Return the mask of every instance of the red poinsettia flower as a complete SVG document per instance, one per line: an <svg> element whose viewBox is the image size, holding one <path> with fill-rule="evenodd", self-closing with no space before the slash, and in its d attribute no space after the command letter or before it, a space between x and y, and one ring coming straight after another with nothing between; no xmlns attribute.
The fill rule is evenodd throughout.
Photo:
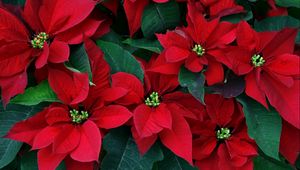
<svg viewBox="0 0 300 170"><path fill-rule="evenodd" d="M210 21L206 21L202 14L197 11L194 6L188 6L188 13L187 18L188 26L184 29L179 28L174 31L168 32L164 35L159 33L157 36L160 42L165 50L165 55L167 62L183 62L186 68L193 72L199 72L205 68L206 69L205 74L208 85L222 82L224 77L223 69L222 64L215 59L216 56L224 55L221 49L225 47L235 39L235 25L228 22L219 22L219 19L214 19Z"/></svg>
<svg viewBox="0 0 300 170"><path fill-rule="evenodd" d="M207 118L196 123L192 126L194 136L193 145L193 157L196 161L196 166L202 170L217 170L221 169L232 170L240 169L247 170L252 170L253 168L252 158L257 155L256 146L253 140L248 137L246 125L241 106L232 99L224 99L221 95L207 94L205 98Z"/></svg>
<svg viewBox="0 0 300 170"><path fill-rule="evenodd" d="M192 164L192 137L190 129L186 119L197 119L195 112L199 112L199 102L193 98L190 94L186 94L181 92L173 92L175 88L179 85L176 75L170 73L168 74L160 74L148 71L151 70L152 66L157 67L157 64L161 62L161 60L152 58L149 64L145 66L145 89L142 83L133 75L121 72L112 75L112 87L110 95L115 96L120 95L116 98L114 98L114 102L119 104L126 105L133 110L133 123L132 132L141 153L144 154L153 144L157 139L159 137L162 143L180 157Z"/></svg>
<svg viewBox="0 0 300 170"><path fill-rule="evenodd" d="M74 1L42 0L27 0L22 13L23 19L30 28L29 29L15 16L2 7L0 7L0 46L0 67L6 69L1 69L0 74L0 85L2 89L2 93L4 104L6 104L12 96L23 92L27 84L26 69L34 59L36 68L40 68L49 63L61 63L68 60L69 54L69 48L68 44L77 44L83 41L84 36L89 37L96 33L98 28L103 21L94 18L89 16L97 3L92 0L83 1L79 0ZM13 82L20 82L18 83L11 83Z"/></svg>
<svg viewBox="0 0 300 170"><path fill-rule="evenodd" d="M233 14L241 13L244 12L244 8L236 3L235 0L189 0L188 5L195 6L197 9L199 11L210 18L221 17Z"/></svg>
<svg viewBox="0 0 300 170"><path fill-rule="evenodd" d="M73 170L74 164L87 169L93 169L92 165L94 161L98 162L102 138L100 129L109 129L118 127L125 123L131 118L132 114L126 107L117 105L105 105L107 104L101 94L106 94L105 91L109 86L109 67L97 49L88 42L87 43L87 47L90 54L98 54L96 55L92 55L91 62L94 78L93 79L95 86L91 88L89 95L84 102L78 105L68 105L57 103L52 104L47 108L28 119L15 124L9 132L7 136L8 138L24 142L32 146L33 151L38 149L38 165L41 170L55 169L63 159L66 159L67 168Z"/></svg>
<svg viewBox="0 0 300 170"><path fill-rule="evenodd" d="M299 105L299 84L295 80L300 74L299 66L300 62L299 56L293 54L294 50L294 44L297 31L296 29L288 29L288 28L278 32L256 32L245 22L241 22L237 29L237 41L238 47L228 48L227 59L224 63L228 62L227 64L237 75L245 75L246 87L245 91L247 95L255 99L266 107L268 107L266 97L267 97L271 105L274 106L284 119L296 127L300 129L299 110L300 110Z"/></svg>

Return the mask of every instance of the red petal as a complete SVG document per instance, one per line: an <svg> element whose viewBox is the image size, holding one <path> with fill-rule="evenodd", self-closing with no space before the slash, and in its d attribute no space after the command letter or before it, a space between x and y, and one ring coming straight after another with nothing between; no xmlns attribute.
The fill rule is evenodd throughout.
<svg viewBox="0 0 300 170"><path fill-rule="evenodd" d="M48 80L51 87L57 95L59 99L63 101L66 104L76 104L81 102L86 99L89 89L89 82L88 75L82 73L72 72L61 65L60 65L56 67L49 67L49 71Z"/></svg>
<svg viewBox="0 0 300 170"><path fill-rule="evenodd" d="M23 16L26 21L26 23L28 23L32 29L36 31L44 29L43 28L43 27L38 14L39 12L40 6L41 6L43 2L42 1L30 0L26 0L24 7L24 9Z"/></svg>
<svg viewBox="0 0 300 170"><path fill-rule="evenodd" d="M4 107L9 102L10 98L18 94L19 94L23 93L26 87L27 83L27 74L28 73L24 72L8 78L1 78L0 76L0 81L1 93Z"/></svg>
<svg viewBox="0 0 300 170"><path fill-rule="evenodd" d="M226 145L230 153L230 154L234 155L245 156L253 156L257 155L257 151L255 145L252 144L244 140L241 140L233 136L226 141Z"/></svg>
<svg viewBox="0 0 300 170"><path fill-rule="evenodd" d="M70 158L68 158L64 160L66 167L67 170L94 170L94 162L81 162L75 161Z"/></svg>
<svg viewBox="0 0 300 170"><path fill-rule="evenodd" d="M138 133L142 138L147 137L148 137L159 132L164 128L158 124L157 123L154 119L152 115L155 111L155 107L153 110L151 107L144 105L146 104L140 104L134 111L134 113L133 118L135 127Z"/></svg>
<svg viewBox="0 0 300 170"><path fill-rule="evenodd" d="M162 103L155 109L156 110L152 112L152 117L155 122L160 126L164 128L171 129L172 127L172 118L171 113L167 107L166 104Z"/></svg>
<svg viewBox="0 0 300 170"><path fill-rule="evenodd" d="M69 153L73 150L79 145L79 141L81 140L81 135L79 127L75 126L70 124L71 125L65 125L61 128L60 132L54 140L53 145L53 152L62 154L63 153Z"/></svg>
<svg viewBox="0 0 300 170"><path fill-rule="evenodd" d="M267 108L268 108L268 105L266 101L265 94L260 88L259 84L257 82L255 73L254 71L250 73L245 77L246 85L245 90L246 94L254 99L263 105Z"/></svg>
<svg viewBox="0 0 300 170"><path fill-rule="evenodd" d="M84 20L84 21L68 30L60 33L56 36L56 38L68 44L79 44L83 42L85 36L86 37L92 37L93 35L97 30L99 26L105 20L101 21L96 20L94 19L88 18Z"/></svg>
<svg viewBox="0 0 300 170"><path fill-rule="evenodd" d="M52 152L51 146L48 147L40 150L39 150L37 155L38 159L38 166L39 170L54 170L66 156L68 154L59 154Z"/></svg>
<svg viewBox="0 0 300 170"><path fill-rule="evenodd" d="M46 123L44 118L46 113L47 113L47 109L44 110L38 113L32 117L26 120L24 120L15 124L10 130L6 136L6 137L11 139L20 141L28 143L29 145L33 145L33 141L35 137L41 130L47 126L47 123Z"/></svg>
<svg viewBox="0 0 300 170"><path fill-rule="evenodd" d="M109 1L101 1L101 4L107 8L112 11L112 13L116 16L117 15L117 11L119 6L119 1L117 0L113 0Z"/></svg>
<svg viewBox="0 0 300 170"><path fill-rule="evenodd" d="M17 39L25 41L28 40L28 33L26 28L20 20L14 15L9 12L3 8L1 6L0 11L0 29L3 30L7 29L12 32L13 32L18 35L19 38Z"/></svg>
<svg viewBox="0 0 300 170"><path fill-rule="evenodd" d="M295 79L293 87L288 88L267 75L265 73L263 76L262 74L261 84L260 84L268 99L271 105L274 106L281 116L288 122L297 128L300 129L300 120L299 116L300 104L299 106L300 100L299 95L300 81Z"/></svg>
<svg viewBox="0 0 300 170"><path fill-rule="evenodd" d="M26 70L30 63L33 57L30 55L32 55L32 51L26 42L14 42L12 43L6 43L3 45L0 44L0 69L1 67L0 77L6 77L13 76L22 72Z"/></svg>
<svg viewBox="0 0 300 170"><path fill-rule="evenodd" d="M56 123L66 123L71 122L71 118L69 116L69 112L68 108L64 107L66 108L60 107L50 107L48 110L48 112L45 117L48 124L51 125L55 124Z"/></svg>
<svg viewBox="0 0 300 170"><path fill-rule="evenodd" d="M215 148L216 148L217 144L217 142L216 138L212 137L208 137L205 136L201 137L200 138L193 141L193 158L197 160L201 160L202 159L210 156Z"/></svg>
<svg viewBox="0 0 300 170"><path fill-rule="evenodd" d="M124 88L120 87L114 87L106 89L105 90L101 92L100 96L102 96L103 100L112 102L123 97L127 94L128 94L128 90Z"/></svg>
<svg viewBox="0 0 300 170"><path fill-rule="evenodd" d="M115 102L125 105L136 104L142 103L144 96L144 89L142 84L139 79L138 79L133 75L126 73L122 72L118 72L118 73L112 75L112 87L121 87L126 89L129 91L127 95L120 99Z"/></svg>
<svg viewBox="0 0 300 170"><path fill-rule="evenodd" d="M53 63L62 63L68 60L70 54L70 50L68 44L64 42L60 41L56 39L50 44L49 50L49 54L48 61L52 62Z"/></svg>
<svg viewBox="0 0 300 170"><path fill-rule="evenodd" d="M224 74L223 67L221 63L215 61L209 60L208 67L206 71L204 72L206 80L208 85L212 85L214 84L223 82L224 78Z"/></svg>
<svg viewBox="0 0 300 170"><path fill-rule="evenodd" d="M35 67L38 69L39 69L46 65L48 60L49 54L49 46L47 42L45 42L41 53L37 58L37 59L35 63Z"/></svg>
<svg viewBox="0 0 300 170"><path fill-rule="evenodd" d="M276 34L273 38L265 47L262 52L263 52L263 55L267 57L266 58L283 54L288 53L292 54L294 52L294 48L295 40L298 30L297 29L285 28ZM263 38L262 41L264 41Z"/></svg>
<svg viewBox="0 0 300 170"><path fill-rule="evenodd" d="M101 136L100 131L96 124L89 120L88 120L81 126L80 130L81 136L80 141L78 146L70 155L72 159L82 162L86 162L97 161L98 163L98 158L100 153L101 143Z"/></svg>
<svg viewBox="0 0 300 170"><path fill-rule="evenodd" d="M246 21L243 21L239 23L237 29L237 42L239 46L250 51L254 49L256 49L255 48L259 42L258 41L258 35L256 33Z"/></svg>
<svg viewBox="0 0 300 170"><path fill-rule="evenodd" d="M148 151L155 142L157 138L157 134L155 134L151 136L143 138L139 136L135 128L133 127L131 128L133 137L138 147L139 152L143 155Z"/></svg>
<svg viewBox="0 0 300 170"><path fill-rule="evenodd" d="M283 121L282 127L282 131L280 141L280 153L292 164L294 164L296 161L300 151L300 130L291 125L285 121Z"/></svg>
<svg viewBox="0 0 300 170"><path fill-rule="evenodd" d="M181 48L174 46L172 46L168 48L167 47L165 55L167 62L177 62L181 61L185 59L190 55L191 51L186 49Z"/></svg>
<svg viewBox="0 0 300 170"><path fill-rule="evenodd" d="M83 21L91 13L95 6L96 2L97 1L89 0L84 0L86 1L78 0L68 0L64 1L56 0L44 0L43 3L40 8L39 13L40 19L47 33L53 35L67 30Z"/></svg>
<svg viewBox="0 0 300 170"><path fill-rule="evenodd" d="M188 57L186 61L185 59L185 67L189 70L193 72L200 72L203 68L203 64L201 63L201 59L199 59L197 55L193 53L191 53L189 57Z"/></svg>
<svg viewBox="0 0 300 170"><path fill-rule="evenodd" d="M33 142L32 149L33 150L44 148L50 145L54 140L57 135L58 133L59 135L60 129L58 128L49 126L45 128L38 133L36 135Z"/></svg>
<svg viewBox="0 0 300 170"><path fill-rule="evenodd" d="M93 41L89 39L85 39L84 45L87 53L89 57L92 73L92 82L96 85L90 87L89 94L86 102L90 104L94 102L96 98L97 99L104 97L105 96L101 95L103 90L109 88L110 86L110 70L109 66L105 60L104 59L104 55L102 51L99 48ZM105 97L107 96L106 94Z"/></svg>
<svg viewBox="0 0 300 170"><path fill-rule="evenodd" d="M132 115L132 113L125 107L117 105L111 105L95 111L94 111L90 119L94 121L98 126L98 127L108 129L115 128L120 126L127 122L131 117Z"/></svg>
<svg viewBox="0 0 300 170"><path fill-rule="evenodd" d="M300 73L300 69L299 64L300 66L300 61L299 56L290 54L282 54L284 55L275 56L271 63L266 66L267 68L268 69L278 74L289 76L295 75L299 75Z"/></svg>
<svg viewBox="0 0 300 170"><path fill-rule="evenodd" d="M250 63L252 53L248 51L241 48L235 47L231 48L228 48L228 51L225 55L229 62L229 64L223 63L226 64L235 74L239 75L243 75L249 73L253 68L253 67Z"/></svg>
<svg viewBox="0 0 300 170"><path fill-rule="evenodd" d="M133 1L129 0L125 0L123 5L127 18L130 32L130 36L132 37L136 31L140 28L141 24L142 16L145 6L149 3L148 0L139 0Z"/></svg>
<svg viewBox="0 0 300 170"><path fill-rule="evenodd" d="M208 114L211 119L219 125L221 126L225 126L232 120L232 116L235 110L235 105L233 99L226 99L221 96L222 95L210 94L206 94L205 97L206 109Z"/></svg>
<svg viewBox="0 0 300 170"><path fill-rule="evenodd" d="M192 159L192 135L188 124L184 118L180 115L175 112L172 112L172 119L173 117L172 123L173 125L172 130L166 129L163 130L159 135L162 142L162 143L174 153L178 156L184 159L190 163L191 165L193 164Z"/></svg>

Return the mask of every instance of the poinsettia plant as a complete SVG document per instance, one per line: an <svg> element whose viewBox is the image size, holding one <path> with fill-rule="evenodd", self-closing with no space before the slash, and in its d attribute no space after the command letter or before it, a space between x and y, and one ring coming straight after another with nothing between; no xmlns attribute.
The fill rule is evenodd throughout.
<svg viewBox="0 0 300 170"><path fill-rule="evenodd" d="M34 169L47 170L124 170L157 170L164 169L205 170L300 169L300 30L300 2L292 0L110 0L0 0L0 137L0 169L9 170L30 170Z"/></svg>

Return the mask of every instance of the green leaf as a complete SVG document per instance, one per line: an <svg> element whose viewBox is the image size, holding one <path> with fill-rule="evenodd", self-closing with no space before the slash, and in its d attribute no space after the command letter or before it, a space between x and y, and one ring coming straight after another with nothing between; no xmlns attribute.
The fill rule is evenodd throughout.
<svg viewBox="0 0 300 170"><path fill-rule="evenodd" d="M190 93L198 100L202 103L204 104L204 98L205 90L204 86L205 82L205 75L204 77L203 73L195 73L191 72L184 67L182 67L179 74L179 82L181 86L189 88L188 89L189 93Z"/></svg>
<svg viewBox="0 0 300 170"><path fill-rule="evenodd" d="M295 7L300 8L300 1L298 0L275 0L275 1L278 6L289 7Z"/></svg>
<svg viewBox="0 0 300 170"><path fill-rule="evenodd" d="M24 5L26 0L2 0L2 2L8 4L19 5L23 6Z"/></svg>
<svg viewBox="0 0 300 170"><path fill-rule="evenodd" d="M104 41L112 42L120 46L131 53L135 52L138 49L136 48L128 45L123 43L123 42L125 39L118 34L112 30L111 31L103 36L102 36L100 40ZM99 40L95 41L98 42Z"/></svg>
<svg viewBox="0 0 300 170"><path fill-rule="evenodd" d="M181 158L178 157L172 152L168 149L164 147L163 150L164 155L164 159L163 160L156 163L156 165L155 170L197 170L197 168L192 166L187 162Z"/></svg>
<svg viewBox="0 0 300 170"><path fill-rule="evenodd" d="M254 165L254 170L287 170L293 170L292 166L291 166L284 161L286 160L283 159L279 161L267 156L259 150L259 156L255 157L253 161ZM282 156L281 158L283 158Z"/></svg>
<svg viewBox="0 0 300 170"><path fill-rule="evenodd" d="M29 106L36 105L42 102L60 102L56 95L51 88L47 80L45 80L36 86L32 87L29 88L25 90L25 93L17 95L17 96L10 101L11 103L25 105Z"/></svg>
<svg viewBox="0 0 300 170"><path fill-rule="evenodd" d="M243 105L243 110L245 115L246 121L248 128L248 133L250 137L254 139L259 147L266 155L275 159L279 160L279 149L281 130L282 124L280 115L272 107L269 111L260 104L252 99L244 96L240 96L236 99Z"/></svg>
<svg viewBox="0 0 300 170"><path fill-rule="evenodd" d="M21 157L21 161L20 168L22 170L38 170L37 159L37 153L34 151L30 151L32 152L29 152L25 154Z"/></svg>
<svg viewBox="0 0 300 170"><path fill-rule="evenodd" d="M227 21L233 23L237 23L241 21L242 20L243 20L247 21L253 18L253 14L251 10L250 10L245 13L234 14L222 17L221 20L222 21Z"/></svg>
<svg viewBox="0 0 300 170"><path fill-rule="evenodd" d="M270 17L265 19L258 22L255 22L254 25L255 30L259 32L266 31L278 31L283 29L287 27L292 28L298 28L298 34L296 38L296 43L299 44L300 44L300 30L299 32L300 24L300 20L298 20L290 16L277 16L275 17Z"/></svg>
<svg viewBox="0 0 300 170"><path fill-rule="evenodd" d="M126 127L115 129L109 131L111 132L105 136L103 143L103 147L106 152L106 154L103 159L101 166L101 170L124 170L128 169L133 170L151 170L153 166L154 162L158 161L163 159L163 154L158 144L153 145L152 147L145 155L141 156L133 139L130 134L130 129Z"/></svg>
<svg viewBox="0 0 300 170"><path fill-rule="evenodd" d="M144 72L139 62L127 51L123 49L123 48L116 44L111 42L107 42L99 40L98 42L97 40L97 44L105 54L104 58L109 64L111 68L112 73L121 72L126 72L134 75L138 78L143 82L144 76Z"/></svg>
<svg viewBox="0 0 300 170"><path fill-rule="evenodd" d="M90 64L88 55L83 44L79 45L77 45L72 47L71 50L70 59L69 57L69 62L66 63L67 66L70 67L74 68L80 72L83 73L88 73L89 77L89 80L92 81L92 73Z"/></svg>
<svg viewBox="0 0 300 170"><path fill-rule="evenodd" d="M5 135L14 124L29 117L43 109L44 105L28 106L9 104L5 110L2 106L1 104L0 107L0 135L1 137ZM7 165L12 161L13 161L16 156L22 145L22 144L23 143L4 138L0 138L0 169Z"/></svg>
<svg viewBox="0 0 300 170"><path fill-rule="evenodd" d="M162 48L162 47L158 41L158 40L139 39L129 39L131 38L126 39L126 40L122 42L131 46L151 51L159 54L160 52L161 54Z"/></svg>
<svg viewBox="0 0 300 170"><path fill-rule="evenodd" d="M143 13L141 27L143 33L145 37L150 38L154 37L154 33L160 33L165 31L168 29L172 29L179 25L180 21L180 13L178 4L174 1L171 1L167 3L152 3L146 7Z"/></svg>
<svg viewBox="0 0 300 170"><path fill-rule="evenodd" d="M21 156L20 170L38 170L37 156L37 152L35 151L32 151L28 152ZM64 162L61 162L59 166L55 169L58 170L64 170L66 169L65 166Z"/></svg>

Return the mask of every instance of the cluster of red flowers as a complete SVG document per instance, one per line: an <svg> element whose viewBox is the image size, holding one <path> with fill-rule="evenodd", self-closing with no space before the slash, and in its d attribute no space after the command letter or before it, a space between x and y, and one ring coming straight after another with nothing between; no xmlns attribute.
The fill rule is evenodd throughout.
<svg viewBox="0 0 300 170"><path fill-rule="evenodd" d="M133 75L125 72L111 73L109 64L104 60L104 55L94 41L108 32L111 21L108 16L98 11L95 7L99 2L92 0L26 0L23 10L0 4L0 85L3 104L7 105L12 97L24 92L27 86L27 70L33 68L37 82L46 80L61 102L52 104L30 118L15 124L7 134L7 138L24 142L32 146L32 150L38 150L38 165L41 170L55 169L64 159L67 169L92 169L99 160L103 136L111 129L125 125L131 127L131 132L141 154L145 154L157 140L179 157L203 170L234 169L253 170L253 159L258 153L256 143L249 137L242 107L234 98L225 98L219 94L205 94L204 105L191 95L180 90L178 78L181 66L194 73L203 72L207 86L226 83L225 67L230 69L235 75L245 78L245 93L268 109L270 105L276 109L284 120L281 140L280 151L290 163L294 163L300 150L299 144L293 144L293 149L289 145L294 141L288 141L296 135L300 136L299 103L299 76L299 56L293 53L297 29L286 28L280 31L266 32L256 32L245 20L235 24L220 20L220 17L243 12L244 8L231 0L198 0L180 1L187 4L186 26L180 26L163 34L156 34L157 38L164 49L160 54L153 54L149 61L136 57L144 72L143 82ZM124 0L124 8L129 24L130 36L134 35L140 27L143 10L150 2L146 0ZM70 69L65 63L70 58L70 45L83 44L88 56L92 76ZM112 0L102 4L116 13L119 2ZM285 14L285 10L276 8L272 0L268 2L275 8L270 15ZM153 0L157 3L163 3L169 0Z"/></svg>

